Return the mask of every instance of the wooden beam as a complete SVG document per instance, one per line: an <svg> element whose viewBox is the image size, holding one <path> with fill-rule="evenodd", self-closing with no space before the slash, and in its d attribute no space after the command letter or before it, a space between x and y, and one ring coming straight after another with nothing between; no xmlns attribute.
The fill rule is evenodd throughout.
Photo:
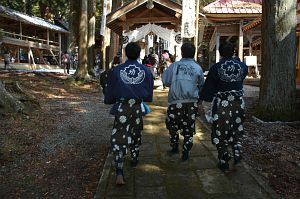
<svg viewBox="0 0 300 199"><path fill-rule="evenodd" d="M43 54L40 49L36 49L37 52L40 58L45 65L48 65L45 61L43 57Z"/></svg>
<svg viewBox="0 0 300 199"><path fill-rule="evenodd" d="M55 63L59 64L59 62L56 58L52 50L50 50L51 55L52 53L53 59L57 62Z"/></svg>
<svg viewBox="0 0 300 199"><path fill-rule="evenodd" d="M210 13L206 13L205 15L209 20L214 21L225 21L223 20L229 21L241 19L253 19L263 16L260 14L253 14L255 13L247 14L240 13L238 14L224 14Z"/></svg>
<svg viewBox="0 0 300 199"><path fill-rule="evenodd" d="M121 16L126 14L133 10L139 6L147 2L147 0L135 0L137 1L132 1L125 6L121 7L120 9L110 13L107 16L107 24L109 24L115 20L116 20ZM153 0L153 2L157 3L165 7L178 13L182 13L181 5L171 1L161 0Z"/></svg>
<svg viewBox="0 0 300 199"><path fill-rule="evenodd" d="M216 44L215 42L216 40L215 39L217 31L217 27L215 27L214 31L211 38L209 45L209 52L212 52Z"/></svg>
<svg viewBox="0 0 300 199"><path fill-rule="evenodd" d="M145 17L143 18L135 18L127 19L127 22L130 23L134 24L143 23L167 23L165 22L174 23L178 23L178 19L174 17Z"/></svg>
<svg viewBox="0 0 300 199"><path fill-rule="evenodd" d="M149 16L150 12L150 10L149 9L145 9L140 12L134 15L134 17L138 18L139 17L145 16ZM130 17L129 15L128 17Z"/></svg>
<svg viewBox="0 0 300 199"><path fill-rule="evenodd" d="M160 10L155 7L152 9L152 15L155 16L155 13L163 17L168 17L170 16L166 13ZM176 17L175 14L174 16Z"/></svg>
<svg viewBox="0 0 300 199"><path fill-rule="evenodd" d="M131 24L131 25L127 31L125 31L125 28L124 31L126 32L131 31L141 27L146 24ZM161 26L165 28L167 28L171 30L172 29L176 29L177 28L176 25L168 24L158 24Z"/></svg>
<svg viewBox="0 0 300 199"><path fill-rule="evenodd" d="M5 43L13 45L21 46L26 47L36 48L50 50L50 49L53 50L58 51L60 47L52 45L47 46L46 44L43 44L35 42L23 40L7 37L3 37L2 42Z"/></svg>
<svg viewBox="0 0 300 199"><path fill-rule="evenodd" d="M178 4L172 1L160 0L153 0L153 1L166 7L167 8L174 10L175 12L182 13L182 10L181 5Z"/></svg>
<svg viewBox="0 0 300 199"><path fill-rule="evenodd" d="M221 25L219 26L218 27L218 31L222 36L235 35L237 35L235 36L239 35L239 25Z"/></svg>
<svg viewBox="0 0 300 199"><path fill-rule="evenodd" d="M229 36L228 37L226 40L226 42L229 42L232 37L232 36L233 35Z"/></svg>
<svg viewBox="0 0 300 199"><path fill-rule="evenodd" d="M29 59L28 60L30 65L31 65L30 61L30 57L32 59L33 67L31 68L35 70L36 68L36 64L35 63L33 54L31 49L29 46L29 50L28 54L29 56L28 57Z"/></svg>
<svg viewBox="0 0 300 199"><path fill-rule="evenodd" d="M147 1L145 0L137 0L139 1L134 1L130 2L127 6L122 7L118 10L117 10L114 12L107 15L107 24L112 22L113 21L117 19L121 16L124 15L136 7L140 5L145 2Z"/></svg>
<svg viewBox="0 0 300 199"><path fill-rule="evenodd" d="M126 15L122 15L119 19L121 21L126 21L127 17L126 19Z"/></svg>

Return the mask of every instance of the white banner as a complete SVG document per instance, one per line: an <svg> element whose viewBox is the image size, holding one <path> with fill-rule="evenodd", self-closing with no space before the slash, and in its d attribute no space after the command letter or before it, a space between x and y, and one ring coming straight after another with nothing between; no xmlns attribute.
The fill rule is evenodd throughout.
<svg viewBox="0 0 300 199"><path fill-rule="evenodd" d="M195 0L182 0L182 16L181 33L181 37L184 38L190 38L195 37L195 22L196 18L195 11Z"/></svg>

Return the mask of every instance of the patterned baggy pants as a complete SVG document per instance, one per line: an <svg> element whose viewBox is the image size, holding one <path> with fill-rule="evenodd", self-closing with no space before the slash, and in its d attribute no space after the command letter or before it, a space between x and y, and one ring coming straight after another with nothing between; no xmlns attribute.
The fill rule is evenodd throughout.
<svg viewBox="0 0 300 199"><path fill-rule="evenodd" d="M115 117L114 123L111 136L111 146L114 157L115 165L117 170L122 170L124 162L124 157L127 153L129 148L130 150L132 159L136 158L137 160L139 153L139 147L141 144L141 132L143 129L143 114L141 106L141 102L139 102L133 99L129 99L131 100L121 101L119 104L117 113Z"/></svg>
<svg viewBox="0 0 300 199"><path fill-rule="evenodd" d="M214 100L213 103L212 115L213 119L212 130L212 144L216 145L218 152L218 157L221 164L227 164L229 159L233 156L236 161L241 160L241 147L242 149L241 141L243 134L243 122L245 117L244 110L244 99L240 96L236 96L229 94L217 95ZM232 149L232 156L228 151L227 146L230 145Z"/></svg>
<svg viewBox="0 0 300 199"><path fill-rule="evenodd" d="M179 136L179 131L182 136L184 136L183 146L183 150L186 151L190 151L193 145L193 136L195 133L195 121L197 114L198 110L198 106L196 102L194 103L180 103L169 105L167 112L166 125L167 129L169 130L170 138L170 147L174 147L178 146Z"/></svg>

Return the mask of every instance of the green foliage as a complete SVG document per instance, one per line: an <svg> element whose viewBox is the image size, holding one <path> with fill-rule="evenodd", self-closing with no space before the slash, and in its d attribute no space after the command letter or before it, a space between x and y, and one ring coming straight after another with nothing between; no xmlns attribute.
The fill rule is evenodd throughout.
<svg viewBox="0 0 300 199"><path fill-rule="evenodd" d="M22 12L24 11L24 5L23 0L13 0L15 1L9 0L0 0L0 5L16 10Z"/></svg>
<svg viewBox="0 0 300 199"><path fill-rule="evenodd" d="M69 8L69 4L70 0L54 0L56 1L50 0L4 0L0 0L0 5L16 10L20 12L25 12L25 13L43 18L44 17L40 14L45 12L44 8L49 7L53 15L56 16L60 14L63 18L68 19Z"/></svg>

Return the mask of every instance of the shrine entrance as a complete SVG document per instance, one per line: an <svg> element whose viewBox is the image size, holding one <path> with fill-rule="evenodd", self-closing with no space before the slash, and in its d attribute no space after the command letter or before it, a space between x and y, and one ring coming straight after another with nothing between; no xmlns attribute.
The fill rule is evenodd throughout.
<svg viewBox="0 0 300 199"><path fill-rule="evenodd" d="M163 50L167 50L177 58L175 59L180 59L180 55L179 50L181 46L181 37L180 37L182 9L180 4L167 0L155 0L151 1L143 0L141 1L133 1L112 12L107 15L107 27L111 29L120 39L110 48L114 48L110 53L110 57L111 57L121 51L126 44L132 41L138 42L142 48L141 57L149 53L149 49L152 47L159 56ZM124 52L123 57L124 59Z"/></svg>

